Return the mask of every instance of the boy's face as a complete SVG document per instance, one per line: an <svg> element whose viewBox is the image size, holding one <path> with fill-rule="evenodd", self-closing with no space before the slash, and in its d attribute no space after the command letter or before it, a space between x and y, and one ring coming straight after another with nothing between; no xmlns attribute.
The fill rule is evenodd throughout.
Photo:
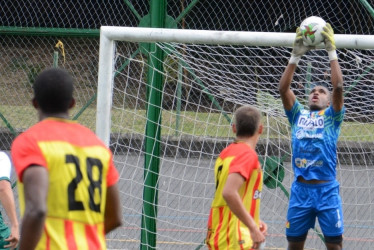
<svg viewBox="0 0 374 250"><path fill-rule="evenodd" d="M330 93L328 89L326 87L322 86L315 86L310 93L309 97L309 101L308 104L311 111L321 110L327 108L330 104Z"/></svg>

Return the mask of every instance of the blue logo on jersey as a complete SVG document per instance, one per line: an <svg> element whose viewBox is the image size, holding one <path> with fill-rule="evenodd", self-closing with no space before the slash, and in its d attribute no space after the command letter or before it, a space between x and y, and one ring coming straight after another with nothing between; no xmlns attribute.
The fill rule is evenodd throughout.
<svg viewBox="0 0 374 250"><path fill-rule="evenodd" d="M324 118L323 116L319 116L314 118L302 115L302 116L299 117L297 124L297 126L301 127L305 129L309 129L322 128L324 127Z"/></svg>

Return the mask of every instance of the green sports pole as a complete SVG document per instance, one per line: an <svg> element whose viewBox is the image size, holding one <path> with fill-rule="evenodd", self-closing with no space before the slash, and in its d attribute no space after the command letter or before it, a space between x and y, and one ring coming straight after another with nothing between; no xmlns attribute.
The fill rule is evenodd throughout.
<svg viewBox="0 0 374 250"><path fill-rule="evenodd" d="M365 0L360 0L360 3L366 8L370 15L374 18L374 8Z"/></svg>
<svg viewBox="0 0 374 250"><path fill-rule="evenodd" d="M157 231L156 224L158 195L157 184L159 175L160 153L161 116L162 84L162 80L163 64L164 52L153 43L151 43L149 48L148 59L149 64L147 78L147 119L145 135L145 151L144 174L143 203L141 226L141 237L140 248L143 250L156 249L156 235ZM150 5L151 27L162 28L165 26L166 9L166 0L151 0Z"/></svg>

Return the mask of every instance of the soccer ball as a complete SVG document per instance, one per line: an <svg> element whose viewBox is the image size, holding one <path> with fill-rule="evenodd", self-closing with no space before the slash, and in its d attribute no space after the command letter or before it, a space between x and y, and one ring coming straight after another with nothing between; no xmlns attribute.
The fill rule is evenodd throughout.
<svg viewBox="0 0 374 250"><path fill-rule="evenodd" d="M316 46L323 42L324 38L321 33L323 31L323 27L327 24L326 23L322 18L316 16L312 16L307 18L302 22L300 26L300 30L302 34L304 46Z"/></svg>

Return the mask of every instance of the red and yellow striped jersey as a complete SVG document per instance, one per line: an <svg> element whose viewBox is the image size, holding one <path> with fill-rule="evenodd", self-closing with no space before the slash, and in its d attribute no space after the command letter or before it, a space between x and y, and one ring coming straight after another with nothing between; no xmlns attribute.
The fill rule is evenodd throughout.
<svg viewBox="0 0 374 250"><path fill-rule="evenodd" d="M232 250L241 249L250 249L252 242L249 230L231 211L222 196L222 192L228 176L231 173L238 173L242 175L245 181L239 191L239 194L245 207L254 219L257 225L259 225L260 209L260 202L262 187L262 173L260 164L256 152L244 143L233 143L222 151L215 163L215 179L216 189L214 198L212 202L208 223L208 229L206 243L209 249L221 250L222 249Z"/></svg>
<svg viewBox="0 0 374 250"><path fill-rule="evenodd" d="M32 165L44 166L49 172L49 187L47 201L47 216L44 227L44 231L36 249L53 249L68 250L77 249L81 250L96 249L106 249L104 226L104 215L107 187L115 184L120 177L114 165L112 153L98 138L91 130L73 121L62 119L48 118L38 123L16 138L12 146L12 157L19 180L18 184L20 208L22 216L25 209L22 176L25 169Z"/></svg>

